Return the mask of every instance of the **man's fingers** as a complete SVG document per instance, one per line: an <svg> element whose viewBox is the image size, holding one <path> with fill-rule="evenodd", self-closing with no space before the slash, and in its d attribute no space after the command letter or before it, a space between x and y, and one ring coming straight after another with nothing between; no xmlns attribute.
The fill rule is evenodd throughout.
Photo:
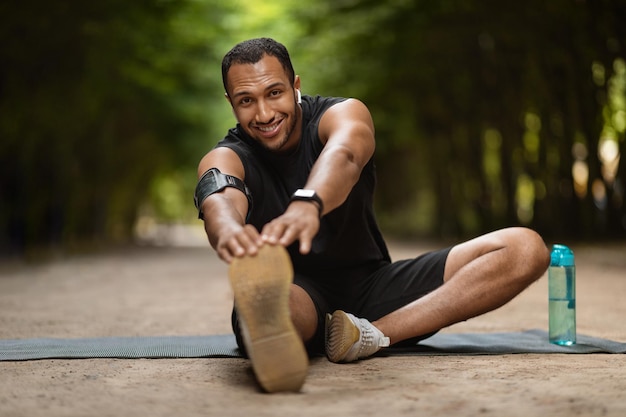
<svg viewBox="0 0 626 417"><path fill-rule="evenodd" d="M305 255L309 253L311 249L311 243L312 243L311 239L305 239L301 238L300 241L300 243L299 250L302 255Z"/></svg>
<svg viewBox="0 0 626 417"><path fill-rule="evenodd" d="M246 225L243 229L231 236L219 245L218 249L218 253L221 259L228 263L230 263L235 257L252 256L256 255L260 246L263 244L261 237L255 228L250 225Z"/></svg>
<svg viewBox="0 0 626 417"><path fill-rule="evenodd" d="M310 253L313 238L319 229L319 219L316 212L309 209L314 205L309 203L298 205L294 204L290 206L288 211L265 225L261 233L262 241L273 245L279 244L285 247L289 246L297 240L300 240L300 253L305 254ZM315 216L310 215L314 212Z"/></svg>
<svg viewBox="0 0 626 417"><path fill-rule="evenodd" d="M283 233L279 238L279 242L281 245L286 247L290 245L299 238L299 234L301 233L301 228L296 225L292 225L286 228Z"/></svg>
<svg viewBox="0 0 626 417"><path fill-rule="evenodd" d="M269 223L266 224L262 231L262 241L269 243L273 245L278 244L282 240L285 233L287 229L287 224L276 219Z"/></svg>

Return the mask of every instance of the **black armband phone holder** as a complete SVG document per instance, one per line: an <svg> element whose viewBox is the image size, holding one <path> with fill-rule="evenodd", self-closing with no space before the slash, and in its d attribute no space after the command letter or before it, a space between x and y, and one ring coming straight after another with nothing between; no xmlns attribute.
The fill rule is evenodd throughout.
<svg viewBox="0 0 626 417"><path fill-rule="evenodd" d="M195 190L194 201L195 206L199 211L199 219L203 220L203 213L201 207L205 199L211 195L222 191L227 187L233 187L239 190L245 194L249 202L248 213L249 213L252 207L252 197L249 190L243 181L233 176L221 173L218 168L211 168L203 174L199 180Z"/></svg>

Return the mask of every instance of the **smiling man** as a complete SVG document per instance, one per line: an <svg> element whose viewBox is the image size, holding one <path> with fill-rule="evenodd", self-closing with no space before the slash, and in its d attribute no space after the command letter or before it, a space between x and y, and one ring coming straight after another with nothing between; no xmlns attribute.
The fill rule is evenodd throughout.
<svg viewBox="0 0 626 417"><path fill-rule="evenodd" d="M389 345L413 344L447 326L495 309L509 301L544 273L549 263L549 252L540 236L526 228L512 228L496 231L454 246L392 263L373 211L375 131L369 109L359 100L303 95L285 46L269 38L243 41L226 54L222 63L222 75L227 98L239 123L199 163L195 201L212 247L229 266L229 275L235 298L232 320L239 347L250 359L257 379L264 391L298 391L304 383L308 368L308 355L325 354L331 362L350 362L366 358Z"/></svg>
<svg viewBox="0 0 626 417"><path fill-rule="evenodd" d="M230 93L226 93L226 97L230 102L239 122L250 136L269 151L279 152L287 152L297 145L298 134L294 134L301 128L302 109L298 106L294 106L293 89L300 90L300 77L288 76L278 59L272 57L252 64L253 71L251 74L249 66L237 65L231 68L228 74L229 83L232 87ZM276 78L275 74L282 74L282 77ZM257 100L256 96L261 96L262 100Z"/></svg>

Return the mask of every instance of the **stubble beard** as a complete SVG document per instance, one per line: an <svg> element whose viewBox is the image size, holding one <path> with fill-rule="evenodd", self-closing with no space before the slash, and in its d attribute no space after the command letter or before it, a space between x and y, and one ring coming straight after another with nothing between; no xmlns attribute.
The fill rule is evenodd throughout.
<svg viewBox="0 0 626 417"><path fill-rule="evenodd" d="M280 152L287 143L289 141L290 137L295 130L299 119L298 104L294 101L295 106L292 121L290 125L287 128L284 135L276 145L271 146L261 139L256 140L267 150L273 152Z"/></svg>

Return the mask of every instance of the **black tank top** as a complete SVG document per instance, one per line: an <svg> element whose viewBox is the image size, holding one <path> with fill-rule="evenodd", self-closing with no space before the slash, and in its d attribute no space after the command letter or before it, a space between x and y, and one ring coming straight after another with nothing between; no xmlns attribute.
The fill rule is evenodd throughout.
<svg viewBox="0 0 626 417"><path fill-rule="evenodd" d="M277 155L268 151L249 137L239 125L229 131L227 136L215 146L231 148L240 158L245 171L245 182L252 194L253 203L247 221L260 231L265 224L284 213L295 190L304 187L312 167L323 149L318 133L319 122L325 111L333 105L346 100L342 98L305 96L302 99L303 129L300 143L295 151L287 156ZM346 269L368 269L390 259L388 251L376 222L373 210L373 193L376 181L374 161L370 160L364 168L359 180L344 203L321 219L319 232L313 241L311 253L305 256L298 252L298 241L288 248L296 273L316 274Z"/></svg>

